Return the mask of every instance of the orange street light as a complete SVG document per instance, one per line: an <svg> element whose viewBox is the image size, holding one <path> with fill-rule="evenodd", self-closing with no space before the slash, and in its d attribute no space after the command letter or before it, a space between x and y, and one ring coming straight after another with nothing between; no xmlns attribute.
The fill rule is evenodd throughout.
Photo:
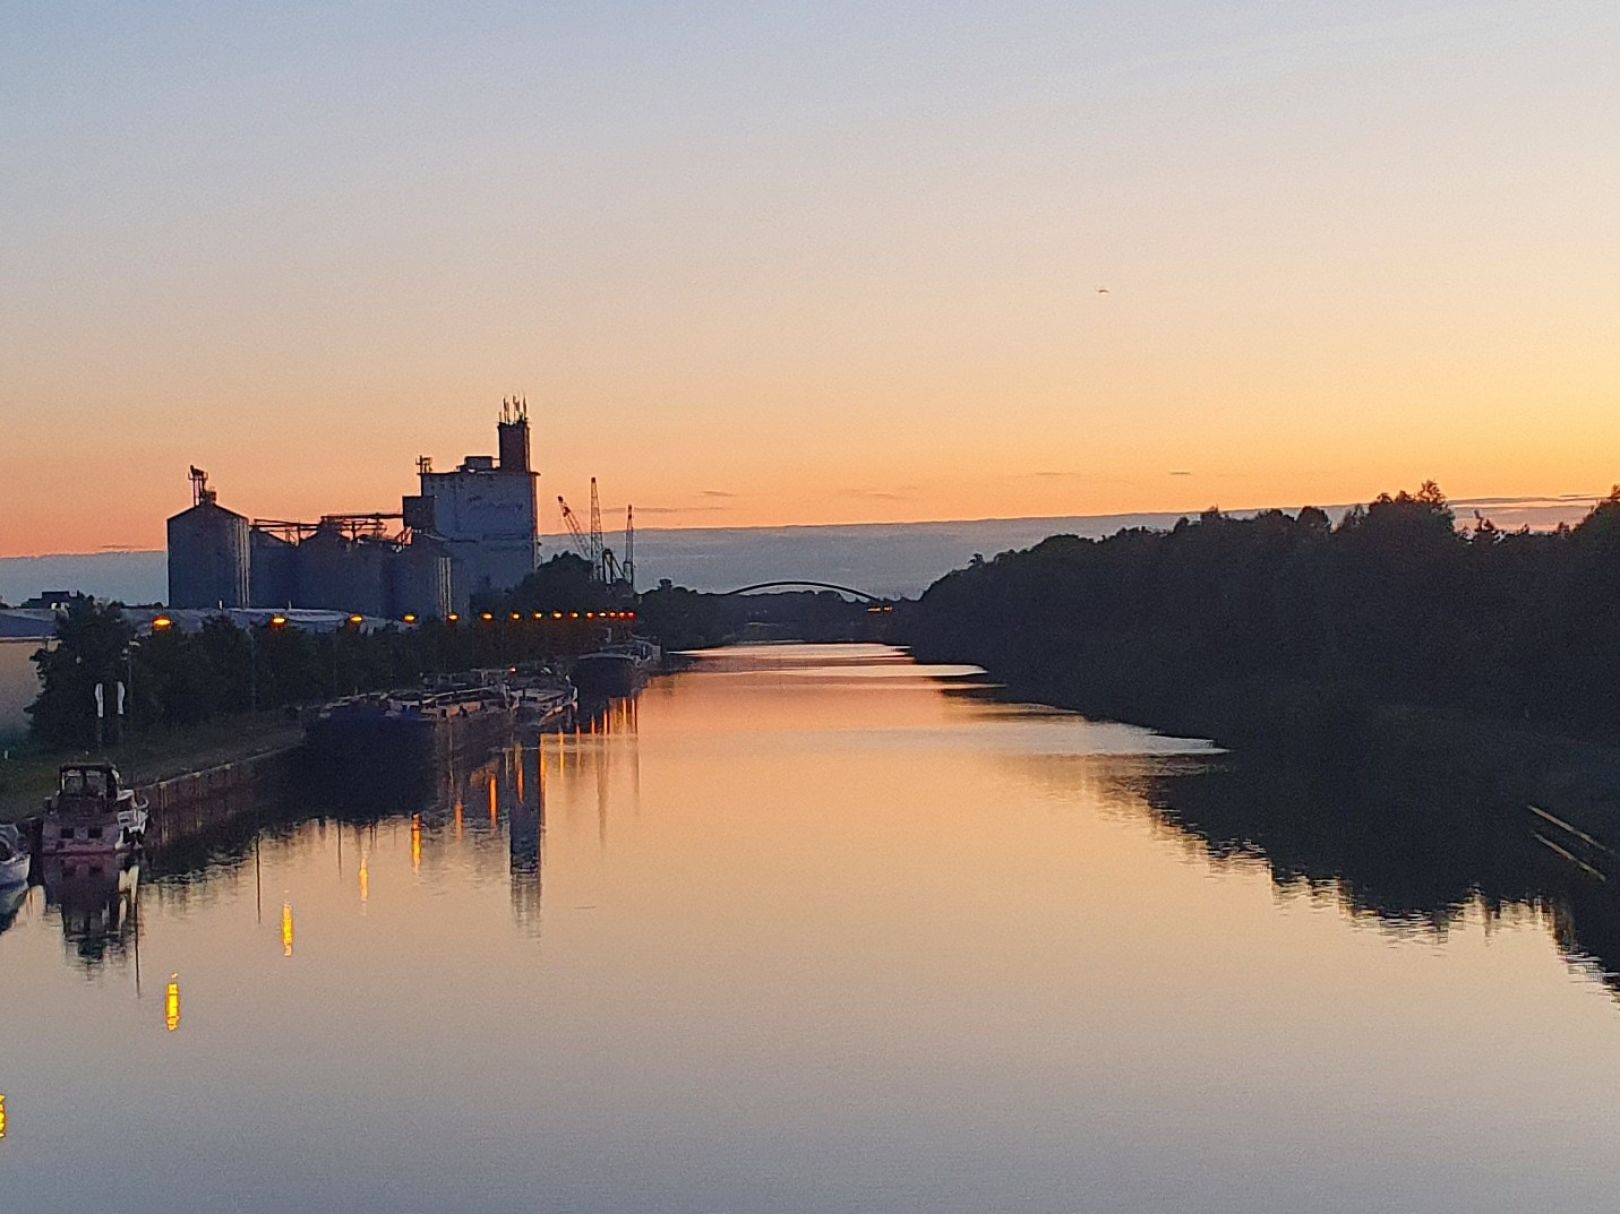
<svg viewBox="0 0 1620 1214"><path fill-rule="evenodd" d="M151 625L153 631L163 631L173 627L173 621L170 617L164 616L157 616L152 620Z"/></svg>
<svg viewBox="0 0 1620 1214"><path fill-rule="evenodd" d="M493 621L493 613L486 611L481 614L481 619L486 622Z"/></svg>
<svg viewBox="0 0 1620 1214"><path fill-rule="evenodd" d="M450 623L455 623L459 621L460 617L458 613L452 612L447 615L447 621Z"/></svg>
<svg viewBox="0 0 1620 1214"><path fill-rule="evenodd" d="M352 625L358 626L363 623L363 616L358 614L351 614L348 618L348 623Z"/></svg>
<svg viewBox="0 0 1620 1214"><path fill-rule="evenodd" d="M560 620L564 618L564 613L559 610L554 610L552 613L552 618L556 620Z"/></svg>
<svg viewBox="0 0 1620 1214"><path fill-rule="evenodd" d="M512 621L520 621L522 618L521 613L513 611L510 616Z"/></svg>
<svg viewBox="0 0 1620 1214"><path fill-rule="evenodd" d="M272 628L282 628L288 623L287 618L282 615L278 614L272 616L269 623Z"/></svg>
<svg viewBox="0 0 1620 1214"><path fill-rule="evenodd" d="M403 616L403 622L406 624L415 624L417 621L417 616L413 613L408 613Z"/></svg>

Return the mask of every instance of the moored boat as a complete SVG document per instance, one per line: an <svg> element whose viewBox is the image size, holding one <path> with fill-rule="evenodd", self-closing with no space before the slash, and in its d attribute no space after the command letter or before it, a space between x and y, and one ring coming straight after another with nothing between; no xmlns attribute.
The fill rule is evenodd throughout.
<svg viewBox="0 0 1620 1214"><path fill-rule="evenodd" d="M21 832L14 825L0 824L0 888L26 883L32 858Z"/></svg>
<svg viewBox="0 0 1620 1214"><path fill-rule="evenodd" d="M481 682L459 686L440 684L440 690L405 691L354 697L322 706L306 722L306 740L314 749L345 753L432 741L458 743L467 735L512 724L516 705L506 688Z"/></svg>
<svg viewBox="0 0 1620 1214"><path fill-rule="evenodd" d="M524 724L545 726L565 720L578 704L578 690L567 677L543 666L536 668L515 668L506 683L512 698L518 720Z"/></svg>
<svg viewBox="0 0 1620 1214"><path fill-rule="evenodd" d="M109 763L66 764L60 768L58 792L46 800L41 839L41 852L46 855L112 853L129 851L139 844L148 823L148 805L133 789L124 787L118 769Z"/></svg>
<svg viewBox="0 0 1620 1214"><path fill-rule="evenodd" d="M604 696L625 696L634 694L645 682L661 661L661 651L655 643L635 638L628 641L607 646L600 650L584 654L576 659L571 677L582 693Z"/></svg>

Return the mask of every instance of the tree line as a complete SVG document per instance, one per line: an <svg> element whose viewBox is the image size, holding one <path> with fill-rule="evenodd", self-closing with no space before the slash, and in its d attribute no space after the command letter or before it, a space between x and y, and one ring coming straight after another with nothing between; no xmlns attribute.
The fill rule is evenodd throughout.
<svg viewBox="0 0 1620 1214"><path fill-rule="evenodd" d="M936 581L901 623L902 636L923 659L977 662L1030 698L1123 719L1240 743L1312 729L1352 728L1370 705L1412 705L1522 722L1567 735L1612 740L1620 735L1620 488L1596 505L1579 524L1542 532L1501 530L1485 519L1461 530L1442 491L1431 481L1414 493L1385 494L1334 521L1319 508L1235 518L1213 509L1164 531L1135 528L1098 540L1056 535L1031 548L976 560Z"/></svg>
<svg viewBox="0 0 1620 1214"><path fill-rule="evenodd" d="M190 726L220 717L314 704L346 695L417 685L424 676L529 661L568 659L632 631L657 639L669 650L723 644L752 622L779 622L810 639L847 639L869 626L865 609L833 594L793 594L751 598L705 594L664 582L642 596L593 579L588 561L566 552L550 559L512 590L479 597L466 616L372 629L354 625L316 633L284 622L240 626L224 615L206 621L193 633L172 625L140 636L121 606L75 595L57 623L54 645L34 653L41 691L29 708L33 736L47 747L84 748L128 734ZM95 693L101 687L105 716L98 721ZM124 712L118 712L118 686L123 685Z"/></svg>
<svg viewBox="0 0 1620 1214"><path fill-rule="evenodd" d="M562 621L528 612L480 612L458 620L427 620L408 628L395 625L367 631L353 625L321 633L268 621L246 628L223 616L207 620L193 633L172 626L139 636L121 606L77 598L58 619L55 645L34 653L41 691L29 708L33 736L50 747L90 747L98 740L96 688L101 686L106 715L99 728L105 740L127 733L188 726L219 717L306 705L346 695L416 685L425 675L570 656L603 643L606 626L570 610ZM117 688L124 685L124 714L117 713Z"/></svg>

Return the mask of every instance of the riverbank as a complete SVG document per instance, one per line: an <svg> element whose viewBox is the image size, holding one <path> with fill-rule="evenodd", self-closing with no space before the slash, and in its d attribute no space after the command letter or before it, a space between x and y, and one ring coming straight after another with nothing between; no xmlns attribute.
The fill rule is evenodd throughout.
<svg viewBox="0 0 1620 1214"><path fill-rule="evenodd" d="M77 760L104 759L117 765L126 780L135 785L146 786L293 748L302 741L302 726L279 711L220 719L190 728L146 733L100 752L74 751L31 752L0 761L0 822L12 822L37 812L43 799L55 789L59 765Z"/></svg>
<svg viewBox="0 0 1620 1214"><path fill-rule="evenodd" d="M1620 747L1484 715L1369 701L1344 691L1306 683L1278 683L1261 678L1203 684L1135 660L1127 646L1106 651L1033 653L1003 637L999 645L966 645L916 637L911 648L921 662L980 664L1016 700L1053 706L1182 736L1201 737L1274 768L1325 783L1354 783L1368 800L1399 801L1418 813L1430 794L1461 798L1517 818L1528 804L1539 805L1610 845L1620 844Z"/></svg>

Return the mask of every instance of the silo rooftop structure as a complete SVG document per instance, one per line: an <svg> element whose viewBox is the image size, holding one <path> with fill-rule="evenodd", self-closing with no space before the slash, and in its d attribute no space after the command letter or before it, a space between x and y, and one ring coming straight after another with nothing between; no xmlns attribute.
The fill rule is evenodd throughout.
<svg viewBox="0 0 1620 1214"><path fill-rule="evenodd" d="M207 486L206 473L194 467L190 471L193 493L193 506L167 520L168 576L168 605L177 608L246 607L249 603L249 528L247 518L218 505L216 492Z"/></svg>
<svg viewBox="0 0 1620 1214"><path fill-rule="evenodd" d="M425 456L419 463L420 493L403 501L406 525L436 541L452 561L452 600L456 610L466 610L471 596L512 589L536 569L539 558L537 475L531 466L530 431L526 402L519 399L504 400L498 426L499 459L485 455L468 455L453 472L435 472Z"/></svg>

